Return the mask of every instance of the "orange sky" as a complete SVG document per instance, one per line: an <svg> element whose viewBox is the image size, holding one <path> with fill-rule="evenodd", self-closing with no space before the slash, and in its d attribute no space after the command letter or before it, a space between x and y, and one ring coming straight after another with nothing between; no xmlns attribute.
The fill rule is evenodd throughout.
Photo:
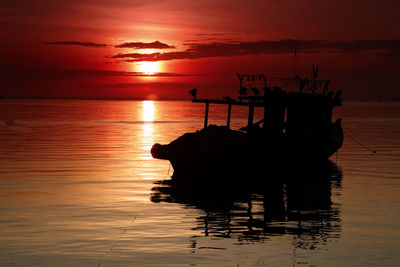
<svg viewBox="0 0 400 267"><path fill-rule="evenodd" d="M347 1L318 1L270 0L240 1L234 0L204 1L92 0L69 1L63 0L3 0L0 4L0 31L2 42L1 78L2 83L0 95L8 97L64 97L185 99L189 97L187 91L194 87L198 88L200 97L236 96L238 87L236 73L241 72L256 74L263 73L268 76L291 77L295 74L294 48L297 50L297 73L303 76L310 75L312 64L319 64L321 78L332 80L332 89L342 89L345 99L377 99L380 95L385 99L400 98L400 90L397 79L400 73L400 35L398 13L400 2L392 0L378 1L367 0ZM143 61L153 61L149 65Z"/></svg>

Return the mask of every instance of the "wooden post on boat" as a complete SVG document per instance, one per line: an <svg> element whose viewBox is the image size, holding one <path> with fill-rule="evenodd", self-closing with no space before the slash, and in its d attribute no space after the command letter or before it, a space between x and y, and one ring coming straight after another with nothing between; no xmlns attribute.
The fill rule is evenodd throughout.
<svg viewBox="0 0 400 267"><path fill-rule="evenodd" d="M266 96L264 100L264 105L263 110L264 108L264 114L263 118L264 122L263 124L263 128L267 128L269 117L268 119L268 114L269 110L267 109L270 107L267 107L267 101Z"/></svg>
<svg viewBox="0 0 400 267"><path fill-rule="evenodd" d="M269 118L268 117L268 112L270 111L267 109L271 107L267 107L268 94L270 90L269 88L265 87L264 89L263 110L264 110L263 119L264 119L263 128L267 128Z"/></svg>
<svg viewBox="0 0 400 267"><path fill-rule="evenodd" d="M206 128L208 124L208 120L209 106L209 102L206 102L205 118L204 121L204 128Z"/></svg>
<svg viewBox="0 0 400 267"><path fill-rule="evenodd" d="M254 106L251 102L249 105L248 123L248 129L250 129L251 128L253 124L254 112Z"/></svg>
<svg viewBox="0 0 400 267"><path fill-rule="evenodd" d="M231 115L231 110L232 104L228 104L228 109L227 122L227 126L229 129L230 125Z"/></svg>

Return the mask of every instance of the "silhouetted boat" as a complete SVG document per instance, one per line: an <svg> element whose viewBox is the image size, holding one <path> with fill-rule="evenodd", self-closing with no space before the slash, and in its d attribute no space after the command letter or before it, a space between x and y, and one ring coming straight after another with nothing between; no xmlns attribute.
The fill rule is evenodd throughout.
<svg viewBox="0 0 400 267"><path fill-rule="evenodd" d="M292 79L279 79L283 81L296 83L299 89L295 92L286 92L280 87L267 87L267 80L264 75L251 75L237 74L240 81L240 96L236 99L225 97L221 100L196 98L196 88L189 92L194 96L193 102L206 104L204 128L194 133L187 133L166 145L154 144L151 150L152 156L159 159L166 159L170 161L174 169L174 178L183 177L203 176L209 172L225 174L230 172L239 173L247 173L255 171L258 175L260 169L286 168L294 164L317 164L321 161L326 160L342 146L343 140L343 131L340 118L332 123L332 108L343 105L340 98L341 92L328 91L329 80L317 80L318 70L313 67L313 80L303 79L297 76ZM228 106L227 126L208 125L208 113L210 104L223 104ZM232 105L248 106L248 125L238 130L230 130L231 110ZM255 107L262 107L264 111L264 119L258 122L253 123ZM264 95L259 95L260 88L264 91Z"/></svg>

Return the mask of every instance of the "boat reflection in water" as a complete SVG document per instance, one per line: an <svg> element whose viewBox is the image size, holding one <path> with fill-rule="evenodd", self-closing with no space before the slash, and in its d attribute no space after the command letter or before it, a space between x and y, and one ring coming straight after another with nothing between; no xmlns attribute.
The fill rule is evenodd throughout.
<svg viewBox="0 0 400 267"><path fill-rule="evenodd" d="M152 202L169 202L186 204L205 211L205 215L197 218L198 225L196 230L203 229L205 236L224 238L237 238L240 244L266 240L273 236L289 235L293 237L293 243L296 248L313 249L325 244L330 239L339 237L341 229L340 210L338 205L332 202L331 194L340 195L341 187L342 173L333 162L328 161L320 166L311 170L303 167L298 167L290 172L282 173L268 173L268 181L254 183L255 179L247 179L243 176L241 184L234 183L214 184L210 181L220 179L204 179L188 177L180 180L173 176L171 180L157 181L158 186L154 187L151 198ZM260 177L267 175L259 173Z"/></svg>

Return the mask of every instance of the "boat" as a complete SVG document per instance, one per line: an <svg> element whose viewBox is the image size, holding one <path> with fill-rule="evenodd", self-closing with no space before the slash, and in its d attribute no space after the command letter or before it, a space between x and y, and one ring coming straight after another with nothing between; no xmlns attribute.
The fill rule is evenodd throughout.
<svg viewBox="0 0 400 267"><path fill-rule="evenodd" d="M318 68L313 67L313 75L312 79L297 77L287 79L281 78L268 78L262 74L255 75L243 74L237 74L240 82L238 98L225 97L221 99L197 99L197 88L190 91L193 97L192 102L205 104L205 110L204 127L196 132L184 134L169 144L163 145L156 143L151 149L152 156L157 159L169 160L174 170L173 179L189 180L193 177L201 177L205 180L212 172L213 182L217 179L223 182L226 177L253 177L257 179L264 173L280 172L293 166L308 165L312 167L325 161L341 148L344 137L340 117L332 123L332 114L334 108L342 105L341 96L341 91L333 91L328 89L330 80L318 80ZM227 105L228 109L226 125L208 125L208 118L210 104ZM248 124L237 130L231 129L231 107L235 105L248 107ZM285 90L285 86L269 86L274 79L287 84L294 84L297 89L293 91ZM262 108L264 112L264 119L254 123L254 108Z"/></svg>

